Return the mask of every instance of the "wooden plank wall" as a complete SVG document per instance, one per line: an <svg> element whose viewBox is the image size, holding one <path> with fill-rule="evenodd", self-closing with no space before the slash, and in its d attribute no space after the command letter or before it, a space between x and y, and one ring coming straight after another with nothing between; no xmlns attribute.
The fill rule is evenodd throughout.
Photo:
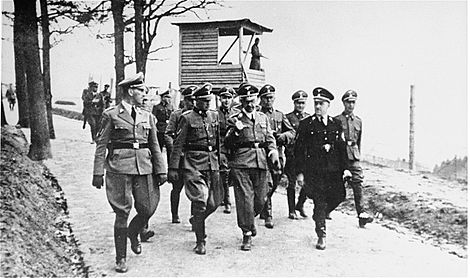
<svg viewBox="0 0 470 278"><path fill-rule="evenodd" d="M181 63L181 70L188 66L200 66L217 65L218 47L218 29L214 27L209 27L204 29L184 28L180 29L181 35L180 47Z"/></svg>
<svg viewBox="0 0 470 278"><path fill-rule="evenodd" d="M220 88L226 85L236 87L243 81L243 75L242 70L240 65L217 65L215 66L196 66L186 67L182 69L181 74L181 86L186 86L194 84L199 86L207 82L211 83L215 88Z"/></svg>

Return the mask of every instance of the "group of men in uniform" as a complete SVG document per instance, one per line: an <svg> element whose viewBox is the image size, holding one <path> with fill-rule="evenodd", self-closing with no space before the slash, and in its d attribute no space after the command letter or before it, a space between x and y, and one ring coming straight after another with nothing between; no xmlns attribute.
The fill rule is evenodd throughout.
<svg viewBox="0 0 470 278"><path fill-rule="evenodd" d="M111 101L111 96L108 90L110 86L108 84L104 85L104 90L98 93L98 84L94 81L90 81L87 88L83 90L81 98L83 103L83 107L82 114L84 116L83 123L83 128L84 130L87 122L90 127L91 135L92 139L91 143L95 143L97 133L100 129L100 125L102 114L110 105Z"/></svg>
<svg viewBox="0 0 470 278"><path fill-rule="evenodd" d="M361 191L363 176L359 161L362 126L361 119L353 114L357 93L351 90L346 92L342 98L345 108L344 112L336 117L328 116L328 108L334 97L327 89L314 88L315 114L311 116L303 111L308 94L302 90L293 93L294 111L286 115L274 108L275 88L268 84L259 89L249 83L242 83L236 90L227 86L215 91L209 83L200 86L188 86L182 92L183 108L173 111L169 91L162 94L162 102L153 108L153 114L139 108L146 89L142 73L118 83L124 90L123 102L104 111L102 126L97 138L94 169L93 186L101 189L105 168L107 197L116 215L114 230L116 254L116 272L126 272L126 236L130 239L132 252L138 254L142 251L138 235L144 229L155 210L160 196L159 186L168 179L173 185L170 196L172 223L181 223L178 212L180 193L184 186L186 195L191 202L191 216L189 220L196 237L195 254L206 254L206 218L223 204L225 213L231 213L229 187L233 186L238 225L243 235L241 250L251 250L253 237L257 234L255 218L259 215L267 228L273 228L272 197L283 175L288 177L287 197L289 219L297 219L297 210L302 218L307 216L303 207L306 197L313 199L315 230L318 236L317 249L325 249L326 225L325 219L345 198L344 180L348 179L353 189L360 228L373 220L364 210ZM127 220L133 195L137 214L127 226ZM218 96L220 104L216 111L208 108L215 92ZM163 167L162 146L166 146L168 171ZM302 187L296 204L296 184ZM241 104L235 108L233 100L237 95Z"/></svg>

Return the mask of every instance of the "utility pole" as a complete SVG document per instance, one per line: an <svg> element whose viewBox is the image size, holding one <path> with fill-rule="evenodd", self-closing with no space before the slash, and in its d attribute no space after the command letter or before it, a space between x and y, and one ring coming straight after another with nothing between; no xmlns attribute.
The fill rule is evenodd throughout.
<svg viewBox="0 0 470 278"><path fill-rule="evenodd" d="M414 148L414 132L415 134L414 125L414 110L415 106L414 101L414 85L410 85L410 113L409 134L409 168L410 170L414 170L414 158L415 153Z"/></svg>

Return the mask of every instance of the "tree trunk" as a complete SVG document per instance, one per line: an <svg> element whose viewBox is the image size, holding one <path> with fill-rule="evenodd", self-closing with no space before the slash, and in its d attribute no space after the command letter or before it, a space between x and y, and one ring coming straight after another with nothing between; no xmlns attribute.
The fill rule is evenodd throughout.
<svg viewBox="0 0 470 278"><path fill-rule="evenodd" d="M16 92L18 104L18 114L19 118L17 123L20 127L27 128L29 127L29 104L26 83L25 57L21 46L24 42L25 29L22 23L21 15L16 15L15 13L13 35L14 33L14 47L15 69L15 74Z"/></svg>
<svg viewBox="0 0 470 278"><path fill-rule="evenodd" d="M143 26L143 20L144 22L143 13L143 0L134 0L135 22L135 35L134 39L135 45L135 54L136 68L136 72L143 72L145 76L145 62L144 58L143 39L143 32L142 34Z"/></svg>
<svg viewBox="0 0 470 278"><path fill-rule="evenodd" d="M124 29L125 27L123 17L123 12L125 4L125 0L114 0L110 2L113 16L114 24L114 29L115 61L116 87L116 104L120 103L122 98L122 89L117 84L125 78L124 67Z"/></svg>
<svg viewBox="0 0 470 278"><path fill-rule="evenodd" d="M43 82L43 77L41 71L41 66L39 48L36 6L36 1L26 0L14 0L15 18L19 16L20 22L25 27L24 40L20 47L22 48L25 58L28 62L26 66L26 71L28 92L30 111L31 143L28 155L32 160L43 160L52 157L51 152L48 126L47 121Z"/></svg>
<svg viewBox="0 0 470 278"><path fill-rule="evenodd" d="M6 125L8 125L8 123L6 119L6 114L5 116L3 101L1 101L1 125L2 127Z"/></svg>
<svg viewBox="0 0 470 278"><path fill-rule="evenodd" d="M51 85L50 70L50 41L49 18L47 4L47 0L40 0L41 12L41 18L42 34L43 38L42 42L43 46L42 56L43 68L43 75L44 91L46 104L47 118L49 130L49 136L51 140L56 138L53 124L52 103Z"/></svg>

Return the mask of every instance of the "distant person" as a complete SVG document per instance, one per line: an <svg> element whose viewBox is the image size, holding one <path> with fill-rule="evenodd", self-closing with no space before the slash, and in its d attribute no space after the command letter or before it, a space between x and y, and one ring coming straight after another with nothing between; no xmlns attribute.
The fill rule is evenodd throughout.
<svg viewBox="0 0 470 278"><path fill-rule="evenodd" d="M260 59L262 56L259 50L259 46L258 46L260 39L256 37L255 42L251 48L251 55L250 69L259 70L261 69L260 63Z"/></svg>
<svg viewBox="0 0 470 278"><path fill-rule="evenodd" d="M337 207L344 199L346 194L344 184L344 180L352 175L346 168L347 164L346 147L341 121L328 115L328 109L334 97L328 90L318 87L313 90L315 114L301 120L298 128L294 147L295 167L298 174L303 174L304 178L304 186L307 196L312 199L314 203L313 218L315 225L315 231L318 237L316 248L323 251L326 247L326 215Z"/></svg>
<svg viewBox="0 0 470 278"><path fill-rule="evenodd" d="M296 209L298 211L301 217L307 217L303 207L307 197L303 185L303 181L299 181L297 180L294 162L294 142L287 145L285 152L286 158L285 173L288 178L287 197L289 214L288 219L297 219ZM304 112L306 102L308 94L302 90L298 90L291 96L294 104L294 111L285 115L286 117L296 132L300 122L303 118L310 116L308 113ZM296 185L302 186L301 190L300 190L297 204L295 203Z"/></svg>
<svg viewBox="0 0 470 278"><path fill-rule="evenodd" d="M357 98L357 92L348 89L342 97L342 101L344 106L344 110L341 114L336 116L335 118L341 121L346 142L347 160L347 169L351 172L352 176L348 182L353 190L354 196L355 206L359 221L359 227L364 228L367 223L373 222L373 218L364 210L364 205L362 189L363 188L362 183L364 178L362 168L360 164L361 157L360 150L361 152L362 126L362 121L358 116L354 114L355 105Z"/></svg>
<svg viewBox="0 0 470 278"><path fill-rule="evenodd" d="M194 108L183 113L180 119L177 132L172 151L168 168L168 176L170 181L174 182L178 180L182 169L185 191L188 198L191 202L191 224L196 237L196 245L193 249L196 254L202 255L206 254L206 250L205 246L207 238L205 220L210 215L216 210L222 201L223 190L220 185L219 168L220 139L218 113L209 109L209 105L212 98L212 85L207 83L194 92L195 104Z"/></svg>
<svg viewBox="0 0 470 278"><path fill-rule="evenodd" d="M104 109L106 109L110 107L111 99L111 94L108 90L110 86L109 84L105 84L104 87L103 91L100 92L100 94L103 100L104 105Z"/></svg>
<svg viewBox="0 0 470 278"><path fill-rule="evenodd" d="M16 103L16 94L12 84L10 83L6 93L6 96L9 103L9 107L10 111L13 111Z"/></svg>
<svg viewBox="0 0 470 278"><path fill-rule="evenodd" d="M228 86L223 86L218 92L218 94L220 105L218 109L219 116L220 130L221 141L220 164L220 170L221 182L223 186L224 190L224 196L223 201L224 209L223 213L230 214L231 212L230 190L229 169L228 162L229 150L225 147L224 142L225 136L227 132L229 118L233 115L241 111L233 107L233 99L235 95L234 89Z"/></svg>
<svg viewBox="0 0 470 278"><path fill-rule="evenodd" d="M171 104L171 97L170 92L171 91L167 90L160 95L161 99L160 103L154 106L152 110L152 114L156 117L157 121L157 136L161 150L165 147L167 154L167 161L169 161L169 157L171 152L171 141L165 137L165 132L168 125L171 113L174 111L173 107Z"/></svg>
<svg viewBox="0 0 470 278"><path fill-rule="evenodd" d="M129 236L131 249L135 254L139 254L143 251L138 236L150 218L154 213L160 200L160 191L159 186L166 181L166 172L165 165L156 136L156 127L154 118L151 113L139 108L142 103L143 95L147 89L143 81L143 74L139 73L120 82L119 86L123 88L123 98L120 104L103 112L103 125L97 137L93 173L92 185L100 190L104 183L103 176L106 172L106 196L115 214L114 229L114 239L116 254L116 261L115 270L122 273L127 271L126 259L127 249L127 240ZM133 203L137 212L128 225L128 219Z"/></svg>
<svg viewBox="0 0 470 278"><path fill-rule="evenodd" d="M91 135L92 139L92 144L94 143L96 134L97 132L98 122L96 122L96 117L91 116L95 109L94 104L93 106L93 101L96 95L97 95L98 83L93 81L88 82L88 88L84 89L82 93L83 109L82 113L84 117L83 124L83 129L85 128L85 124L88 123L90 126Z"/></svg>

